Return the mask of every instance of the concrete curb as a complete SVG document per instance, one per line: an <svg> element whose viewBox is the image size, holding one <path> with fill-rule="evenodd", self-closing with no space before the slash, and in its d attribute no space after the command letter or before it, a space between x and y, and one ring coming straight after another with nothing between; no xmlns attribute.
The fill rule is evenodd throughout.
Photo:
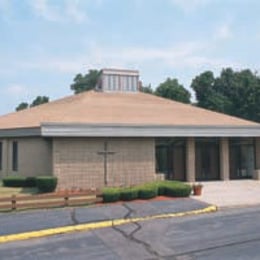
<svg viewBox="0 0 260 260"><path fill-rule="evenodd" d="M123 219L118 219L98 222L92 223L80 224L71 226L67 226L55 228L41 230L37 231L33 231L15 234L0 236L0 243L4 243L30 239L35 238L39 238L47 236L62 234L80 231L89 231L91 230L127 224L135 222L140 222L157 219L171 218L176 217L181 217L185 216L202 214L209 213L217 211L217 206L212 205L203 209L195 210L184 212L173 213L169 213L158 215L144 217L140 217Z"/></svg>

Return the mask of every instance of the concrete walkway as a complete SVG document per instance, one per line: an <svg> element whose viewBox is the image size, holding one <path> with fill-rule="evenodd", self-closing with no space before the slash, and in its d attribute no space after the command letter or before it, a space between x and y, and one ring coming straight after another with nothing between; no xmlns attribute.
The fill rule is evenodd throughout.
<svg viewBox="0 0 260 260"><path fill-rule="evenodd" d="M260 181L250 180L234 180L230 181L221 181L205 182L201 182L203 185L202 196L192 196L194 199L218 206L219 207L236 207L247 206L260 205Z"/></svg>

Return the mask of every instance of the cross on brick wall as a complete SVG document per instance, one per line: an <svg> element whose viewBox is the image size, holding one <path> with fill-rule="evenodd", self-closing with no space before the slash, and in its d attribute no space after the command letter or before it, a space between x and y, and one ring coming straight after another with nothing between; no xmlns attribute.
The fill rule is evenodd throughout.
<svg viewBox="0 0 260 260"><path fill-rule="evenodd" d="M104 182L106 187L108 183L107 169L107 165L108 155L112 155L116 153L112 151L109 151L108 148L108 143L106 142L104 142L104 150L102 151L97 152L98 155L102 155L104 159Z"/></svg>

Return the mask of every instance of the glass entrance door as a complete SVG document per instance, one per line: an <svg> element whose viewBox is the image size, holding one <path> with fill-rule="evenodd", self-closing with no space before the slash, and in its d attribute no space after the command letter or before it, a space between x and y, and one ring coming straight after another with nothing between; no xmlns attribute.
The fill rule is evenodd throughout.
<svg viewBox="0 0 260 260"><path fill-rule="evenodd" d="M231 179L235 179L252 178L253 174L255 168L254 143L253 139L231 139L230 142L230 177Z"/></svg>
<svg viewBox="0 0 260 260"><path fill-rule="evenodd" d="M196 180L215 180L219 179L219 142L217 138L197 138L195 144L196 144L195 149L196 157L195 155L196 173Z"/></svg>
<svg viewBox="0 0 260 260"><path fill-rule="evenodd" d="M185 153L185 140L180 138L160 138L156 140L156 172L159 174L164 174L166 179L177 180L185 180L185 158L186 160Z"/></svg>

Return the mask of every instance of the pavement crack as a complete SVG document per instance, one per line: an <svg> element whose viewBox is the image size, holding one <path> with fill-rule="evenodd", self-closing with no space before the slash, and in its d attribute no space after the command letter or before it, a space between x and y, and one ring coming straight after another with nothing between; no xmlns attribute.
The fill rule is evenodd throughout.
<svg viewBox="0 0 260 260"><path fill-rule="evenodd" d="M127 210L127 212L125 216L124 215L124 219L126 219L130 217L131 217L132 213L135 213L135 210L134 210L125 203L123 204L122 204Z"/></svg>
<svg viewBox="0 0 260 260"><path fill-rule="evenodd" d="M146 242L136 238L134 235L143 228L142 227L138 222L132 222L131 224L135 225L137 227L129 234L128 234L123 230L119 228L118 227L113 225L112 227L115 231L119 233L128 240L136 243L137 244L142 246L146 251L147 252L151 255L157 259L163 259L161 255L153 249L152 248L150 244L146 243Z"/></svg>
<svg viewBox="0 0 260 260"><path fill-rule="evenodd" d="M72 208L70 212L70 217L73 224L75 225L79 224L79 222L76 217L76 212L75 208Z"/></svg>
<svg viewBox="0 0 260 260"><path fill-rule="evenodd" d="M136 225L136 229L132 231L129 235L131 237L133 237L135 233L136 233L140 230L141 230L142 227L141 226L138 222L133 222L132 224Z"/></svg>

